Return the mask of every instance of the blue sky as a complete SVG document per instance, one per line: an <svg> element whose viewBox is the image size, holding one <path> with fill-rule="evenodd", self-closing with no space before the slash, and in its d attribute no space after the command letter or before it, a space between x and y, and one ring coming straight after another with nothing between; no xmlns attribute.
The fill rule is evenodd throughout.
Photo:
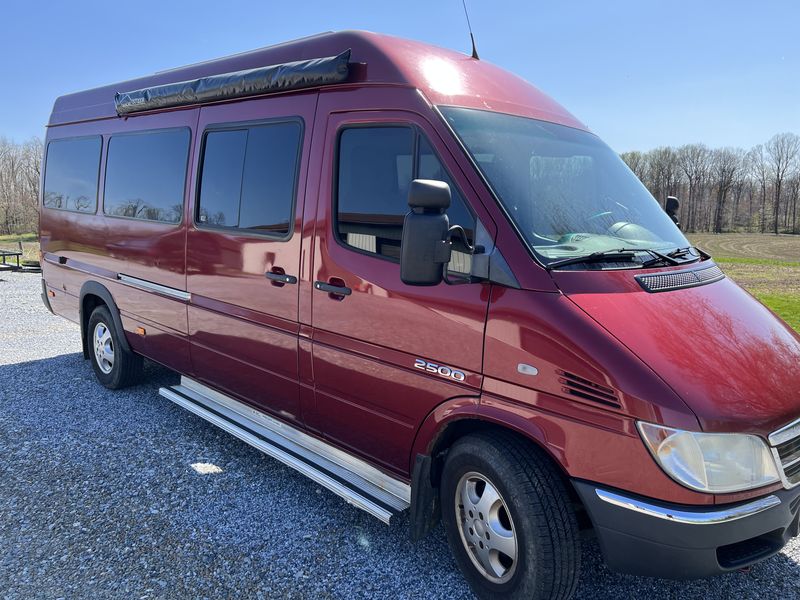
<svg viewBox="0 0 800 600"><path fill-rule="evenodd" d="M618 151L694 142L749 147L783 130L800 131L800 1L647 0L564 0L557 2L469 0L468 5L481 57L520 75L559 101ZM0 26L0 135L20 141L42 134L55 96L327 30L358 28L394 34L469 52L469 39L460 0L405 0L397 2L341 0L304 2L174 1L101 2L28 0L4 5Z"/></svg>

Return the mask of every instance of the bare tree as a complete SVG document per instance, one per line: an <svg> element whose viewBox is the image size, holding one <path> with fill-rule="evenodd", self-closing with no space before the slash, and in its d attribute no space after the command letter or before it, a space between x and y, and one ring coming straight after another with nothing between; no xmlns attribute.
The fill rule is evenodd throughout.
<svg viewBox="0 0 800 600"><path fill-rule="evenodd" d="M703 184L708 176L710 151L704 144L691 144L680 147L676 152L678 163L688 185L688 194L681 206L685 208L685 212L681 217L687 231L694 231L696 227L696 210Z"/></svg>
<svg viewBox="0 0 800 600"><path fill-rule="evenodd" d="M42 143L36 138L24 144L18 144L0 138L0 233L17 233L34 231L37 227L39 188L39 180Z"/></svg>
<svg viewBox="0 0 800 600"><path fill-rule="evenodd" d="M784 183L787 176L795 169L800 151L800 136L793 133L780 133L772 137L766 144L766 151L770 166L773 188L773 233L779 233L779 223L780 205Z"/></svg>
<svg viewBox="0 0 800 600"><path fill-rule="evenodd" d="M682 174L679 165L677 153L672 147L660 147L651 151L648 156L649 170L649 176L651 184L651 191L656 198L663 204L666 200L667 196L677 194Z"/></svg>
<svg viewBox="0 0 800 600"><path fill-rule="evenodd" d="M712 151L711 168L712 181L716 189L716 200L714 210L713 231L720 234L723 230L726 202L730 191L734 184L738 171L741 167L744 153L739 149L723 148Z"/></svg>
<svg viewBox="0 0 800 600"><path fill-rule="evenodd" d="M798 200L800 200L800 173L796 173L792 178L787 181L787 187L789 195L788 203L791 207L791 233L796 234L800 233L798 229L797 208L798 210Z"/></svg>
<svg viewBox="0 0 800 600"><path fill-rule="evenodd" d="M766 229L766 206L767 190L769 182L769 165L766 151L762 144L758 144L748 152L748 163L750 172L755 179L759 189L759 229L760 233L765 233Z"/></svg>
<svg viewBox="0 0 800 600"><path fill-rule="evenodd" d="M636 176L642 181L644 182L648 169L648 164L647 155L638 151L632 151L630 152L626 152L620 155L622 159Z"/></svg>

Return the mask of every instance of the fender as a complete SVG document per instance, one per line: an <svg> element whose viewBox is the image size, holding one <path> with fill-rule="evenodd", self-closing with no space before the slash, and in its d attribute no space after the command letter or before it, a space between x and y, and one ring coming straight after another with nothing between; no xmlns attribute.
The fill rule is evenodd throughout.
<svg viewBox="0 0 800 600"><path fill-rule="evenodd" d="M476 396L458 396L447 400L436 406L427 416L417 431L410 456L409 471L413 473L418 455L426 456L431 454L436 441L445 427L453 421L460 419L477 417L480 398Z"/></svg>
<svg viewBox="0 0 800 600"><path fill-rule="evenodd" d="M440 509L438 487L439 476L436 458L431 456L436 442L448 424L454 421L474 417L479 405L479 397L467 397L461 396L446 400L433 409L427 416L417 431L412 448L410 470L411 476L410 537L413 542L421 540L440 520Z"/></svg>
<svg viewBox="0 0 800 600"><path fill-rule="evenodd" d="M84 314L84 299L86 295L94 295L100 298L107 306L114 322L115 329L120 333L120 344L124 350L130 352L131 350L123 327L118 308L111 294L106 287L95 281L85 281L81 288L79 299L79 306L83 355L85 359L89 359L90 355L86 328L90 314Z"/></svg>
<svg viewBox="0 0 800 600"><path fill-rule="evenodd" d="M540 415L537 411L526 409L518 405L504 402L492 396L491 403L484 402L478 397L456 397L443 402L430 412L419 428L415 438L410 457L410 472L413 472L419 455L426 456L430 455L445 429L455 421L468 419L506 428L525 436L543 448L559 465L563 465L563 454L548 444L545 432L530 417Z"/></svg>
<svg viewBox="0 0 800 600"><path fill-rule="evenodd" d="M416 435L411 456L413 461L410 467L412 477L410 519L410 536L413 541L421 540L438 523L440 516L440 504L438 485L442 464L442 453L436 447L449 426L459 421L468 421L478 427L482 424L509 429L523 435L542 448L563 469L563 454L548 445L544 431L530 418L536 411L525 410L518 406L499 402L494 399L485 407L480 397L456 397L442 403L429 413Z"/></svg>
<svg viewBox="0 0 800 600"><path fill-rule="evenodd" d="M559 470L566 475L566 458L562 445L551 443L552 435L548 436L546 429L548 414L542 411L525 407L515 403L505 401L495 396L484 396L478 411L478 415L481 420L498 425L520 434L541 448L553 461ZM539 426L540 422L545 423L545 427Z"/></svg>

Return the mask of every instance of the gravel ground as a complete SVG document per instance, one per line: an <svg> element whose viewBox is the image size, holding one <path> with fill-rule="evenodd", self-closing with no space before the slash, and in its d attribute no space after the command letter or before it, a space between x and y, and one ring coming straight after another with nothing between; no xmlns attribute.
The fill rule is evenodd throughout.
<svg viewBox="0 0 800 600"><path fill-rule="evenodd" d="M31 274L0 273L0 506L0 598L223 598L227 597L366 598L459 598L471 596L449 553L441 526L420 544L408 542L408 523L402 519L388 527L289 469L157 395L158 387L178 381L176 374L148 363L146 383L120 392L107 391L95 382L89 363L81 359L77 326L50 314L41 306L39 276ZM800 598L800 542L794 541L782 553L749 571L687 584L614 575L602 565L595 542L585 543L580 598ZM216 465L213 473L199 474L192 464Z"/></svg>

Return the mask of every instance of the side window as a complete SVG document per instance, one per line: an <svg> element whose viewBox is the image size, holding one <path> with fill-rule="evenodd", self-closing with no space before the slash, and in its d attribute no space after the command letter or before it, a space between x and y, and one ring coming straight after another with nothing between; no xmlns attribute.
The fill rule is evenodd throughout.
<svg viewBox="0 0 800 600"><path fill-rule="evenodd" d="M181 222L190 136L188 128L152 132L116 135L111 137L108 148L104 194L104 211L106 215L173 223Z"/></svg>
<svg viewBox="0 0 800 600"><path fill-rule="evenodd" d="M284 122L238 129L211 131L206 134L202 164L196 221L200 226L235 228L284 236L290 234L291 228L300 151L302 128L299 122Z"/></svg>
<svg viewBox="0 0 800 600"><path fill-rule="evenodd" d="M355 248L399 260L403 218L408 211L407 198L408 187L413 177L413 162L414 130L409 127L358 127L344 130L340 135L338 162L337 225L340 240Z"/></svg>
<svg viewBox="0 0 800 600"><path fill-rule="evenodd" d="M91 213L96 212L97 202L97 194L102 140L100 136L66 139L51 141L47 146L43 202L43 207Z"/></svg>
<svg viewBox="0 0 800 600"><path fill-rule="evenodd" d="M465 228L471 240L474 232L475 220L455 185L426 139L411 127L377 126L347 128L340 134L338 153L338 182L336 198L337 232L341 241L354 248L393 260L399 260L403 220L408 210L407 195L411 180L418 178L444 180L451 186L452 200L447 213L451 224L458 224ZM471 257L456 246L449 269L458 272L469 273Z"/></svg>

